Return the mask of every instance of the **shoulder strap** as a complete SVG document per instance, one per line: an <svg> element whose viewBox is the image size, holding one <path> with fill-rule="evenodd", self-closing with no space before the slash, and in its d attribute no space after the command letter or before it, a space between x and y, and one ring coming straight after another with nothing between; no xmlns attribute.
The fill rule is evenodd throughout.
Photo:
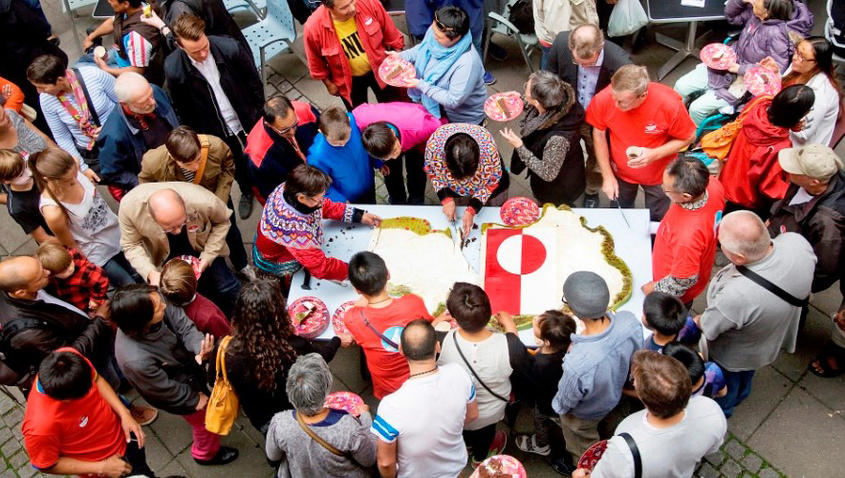
<svg viewBox="0 0 845 478"><path fill-rule="evenodd" d="M304 421L301 414L297 411L295 411L296 420L302 430L319 444L334 455L347 458L355 465L361 468L366 468L358 462L354 457L351 452L343 452L327 442L313 431Z"/></svg>
<svg viewBox="0 0 845 478"><path fill-rule="evenodd" d="M231 335L226 335L221 341L218 350L216 360L216 368L218 377L222 377L222 379L225 383L229 383L225 363L225 354L232 337Z"/></svg>
<svg viewBox="0 0 845 478"><path fill-rule="evenodd" d="M789 304L796 307L805 307L809 302L809 297L802 299L798 299L767 279L752 271L743 265L737 265L736 268L738 272L769 291Z"/></svg>
<svg viewBox="0 0 845 478"><path fill-rule="evenodd" d="M97 126L102 126L86 85L81 73L79 69L73 67L72 69L83 91L85 97L89 112L91 121Z"/></svg>
<svg viewBox="0 0 845 478"><path fill-rule="evenodd" d="M370 330L382 340L386 342L389 345L394 348L398 351L400 346L392 340L387 337L377 330L368 320L364 314L362 307L359 312L364 323Z"/></svg>
<svg viewBox="0 0 845 478"><path fill-rule="evenodd" d="M194 178L193 183L198 185L202 179L207 163L209 148L209 143L206 135L198 135L200 140L201 152L200 164Z"/></svg>
<svg viewBox="0 0 845 478"><path fill-rule="evenodd" d="M469 370L482 387L489 393L493 396L507 403L511 401L507 398L503 397L493 391L484 383L465 357L461 349L458 344L457 339L457 329L452 334L453 342L458 353L461 358Z"/></svg>
<svg viewBox="0 0 845 478"><path fill-rule="evenodd" d="M628 446L631 452L633 457L635 474L635 478L642 478L642 465L641 456L638 448L633 438L630 434L624 432L617 435L624 439Z"/></svg>

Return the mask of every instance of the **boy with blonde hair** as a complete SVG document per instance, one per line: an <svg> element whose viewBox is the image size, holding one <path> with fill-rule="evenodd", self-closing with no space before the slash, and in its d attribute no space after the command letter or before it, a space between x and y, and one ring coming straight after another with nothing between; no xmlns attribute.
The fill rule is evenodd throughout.
<svg viewBox="0 0 845 478"><path fill-rule="evenodd" d="M102 268L92 263L80 252L75 249L68 249L53 239L40 245L36 251L36 256L44 269L50 272L49 279L50 283L48 287L55 296L73 305L93 317L98 309L105 305L108 299L106 294L109 286L109 281Z"/></svg>

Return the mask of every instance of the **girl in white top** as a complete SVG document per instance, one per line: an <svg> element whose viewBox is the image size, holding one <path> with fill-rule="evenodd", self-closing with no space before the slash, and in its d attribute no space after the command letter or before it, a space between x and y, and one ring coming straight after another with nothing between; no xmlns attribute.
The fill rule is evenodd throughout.
<svg viewBox="0 0 845 478"><path fill-rule="evenodd" d="M799 43L793 56L792 62L783 79L783 88L795 84L804 84L812 89L815 95L815 101L813 107L805 118L803 128L797 131L790 131L790 138L794 146L815 143L829 146L840 110L841 96L841 88L836 77L832 60L833 47L825 37L816 36L806 38Z"/></svg>
<svg viewBox="0 0 845 478"><path fill-rule="evenodd" d="M103 268L114 288L139 281L139 278L124 257L119 245L120 235L118 219L108 206L91 181L80 172L76 160L66 151L56 148L49 148L30 157L29 164L38 187L42 192L40 208L46 222L60 242L68 248L75 248L85 255L91 262Z"/></svg>
<svg viewBox="0 0 845 478"><path fill-rule="evenodd" d="M464 427L464 438L468 447L472 447L472 459L475 464L484 460L489 453L500 454L507 441L505 431L496 432L496 424L504 418L506 406L511 394L510 376L512 372L508 343L505 334L493 332L486 327L492 314L488 296L479 286L462 282L455 282L447 300L447 309L458 324L459 328L448 333L443 341L438 364L456 364L464 368L471 377L476 390L479 417Z"/></svg>

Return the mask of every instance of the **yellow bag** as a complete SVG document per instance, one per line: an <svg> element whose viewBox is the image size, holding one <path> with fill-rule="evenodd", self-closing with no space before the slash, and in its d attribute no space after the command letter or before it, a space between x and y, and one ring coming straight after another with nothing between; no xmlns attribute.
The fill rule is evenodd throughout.
<svg viewBox="0 0 845 478"><path fill-rule="evenodd" d="M747 105L741 112L737 119L722 126L722 127L703 136L700 141L700 146L703 152L709 157L723 161L727 158L734 142L739 133L742 128L742 122L750 110L762 99L771 99L771 96L762 96L756 98Z"/></svg>
<svg viewBox="0 0 845 478"><path fill-rule="evenodd" d="M216 377L214 387L208 402L205 418L205 428L210 432L220 435L227 435L230 431L238 414L239 408L239 400L228 379L225 366L225 352L232 337L227 336L222 339L218 349L216 360Z"/></svg>

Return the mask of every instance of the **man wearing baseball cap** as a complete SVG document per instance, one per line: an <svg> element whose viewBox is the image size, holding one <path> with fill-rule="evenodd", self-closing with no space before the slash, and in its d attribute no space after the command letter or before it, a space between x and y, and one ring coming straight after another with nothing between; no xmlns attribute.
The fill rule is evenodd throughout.
<svg viewBox="0 0 845 478"><path fill-rule="evenodd" d="M643 332L639 320L628 311L612 312L608 310L610 299L609 291L605 280L597 274L589 271L579 271L571 274L566 280L563 287L563 301L586 326L581 334L572 334L572 345L563 362L563 373L552 406L560 416L566 447L576 460L595 442L599 440L598 424L619 402L624 384L628 376L632 354L643 347ZM551 462L554 470L566 475L575 470L572 459L569 455Z"/></svg>
<svg viewBox="0 0 845 478"><path fill-rule="evenodd" d="M845 215L845 164L830 147L817 144L809 144L802 147L784 149L779 152L779 162L783 170L788 173L790 185L784 198L773 206L769 227L772 238L784 232L797 232L804 236L811 244L818 259L814 272L812 293L823 291L839 280L840 289L845 297ZM833 341L817 359L809 365L809 370L815 374L823 377L838 376L845 370L845 298L837 314L837 326L833 331Z"/></svg>

